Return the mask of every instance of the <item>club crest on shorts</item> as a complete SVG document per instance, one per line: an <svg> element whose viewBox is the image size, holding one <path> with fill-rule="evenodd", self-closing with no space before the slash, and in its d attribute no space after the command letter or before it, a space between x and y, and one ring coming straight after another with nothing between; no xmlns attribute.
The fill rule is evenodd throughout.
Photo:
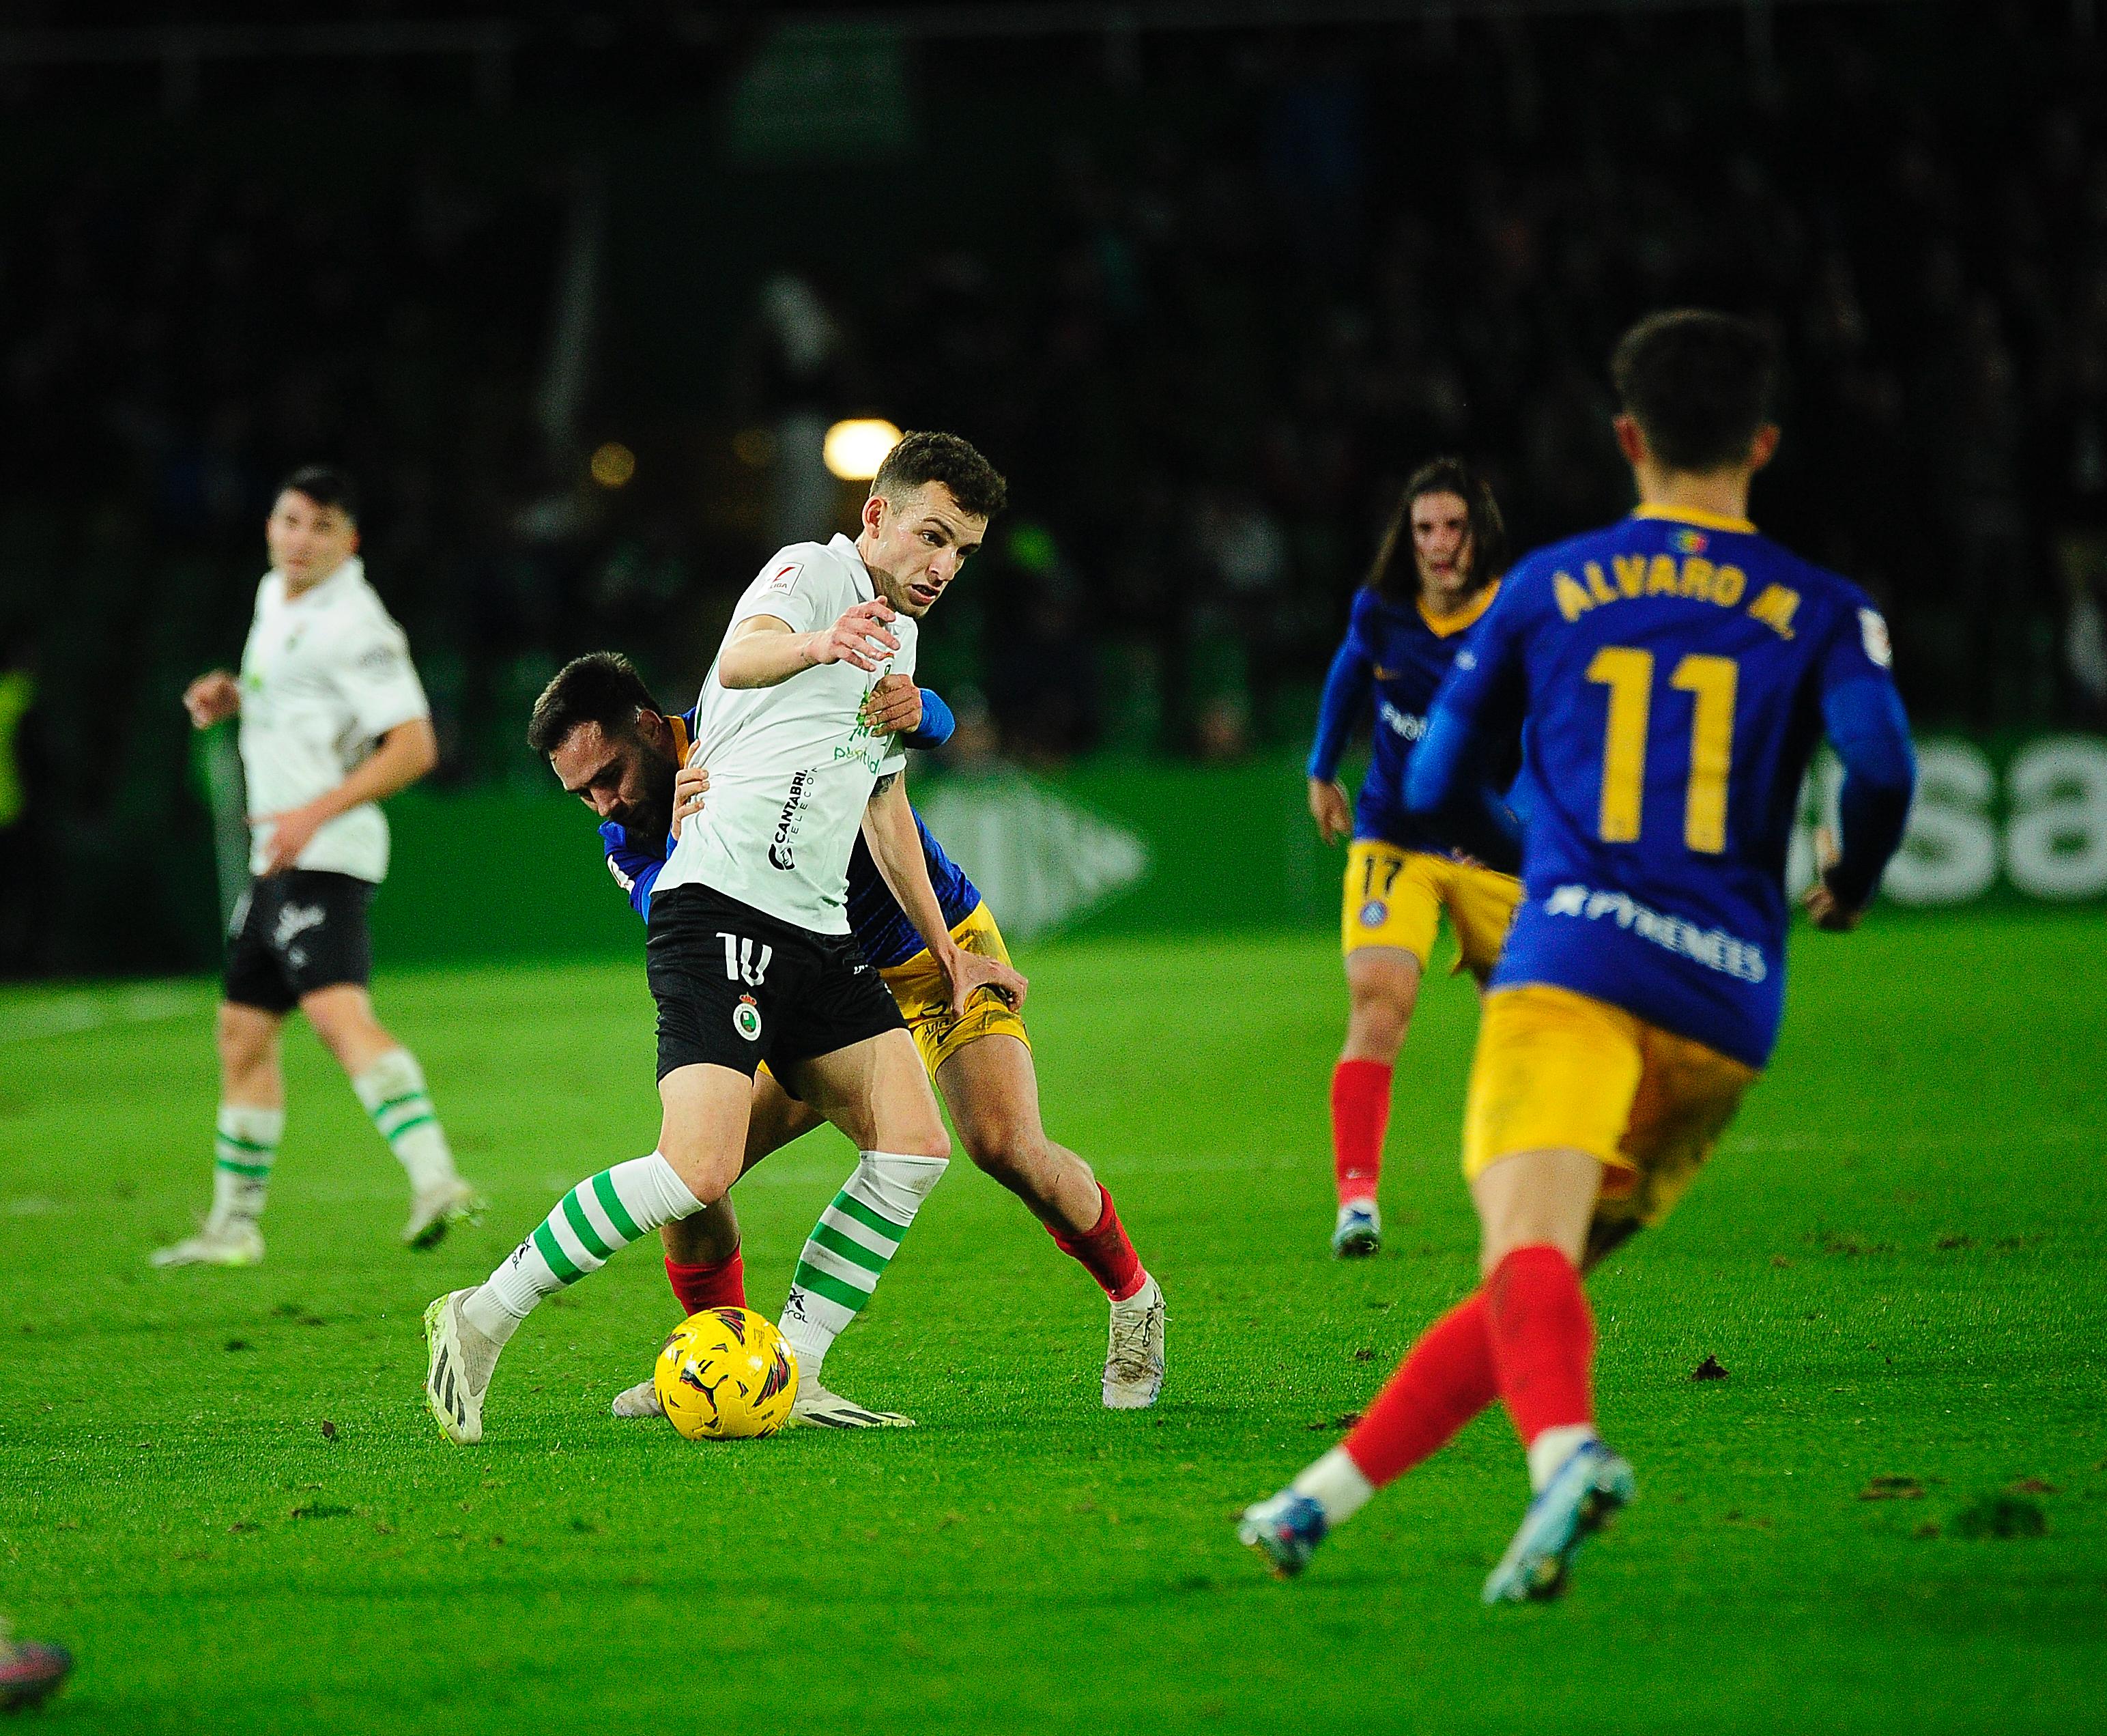
<svg viewBox="0 0 2107 1736"><path fill-rule="evenodd" d="M1363 906L1359 913L1360 925L1369 928L1380 928L1386 920L1388 913L1386 903L1381 900L1371 900Z"/></svg>
<svg viewBox="0 0 2107 1736"><path fill-rule="evenodd" d="M752 995L743 995L732 1013L732 1023L739 1035L748 1041L757 1041L762 1031L762 1019L756 1001Z"/></svg>

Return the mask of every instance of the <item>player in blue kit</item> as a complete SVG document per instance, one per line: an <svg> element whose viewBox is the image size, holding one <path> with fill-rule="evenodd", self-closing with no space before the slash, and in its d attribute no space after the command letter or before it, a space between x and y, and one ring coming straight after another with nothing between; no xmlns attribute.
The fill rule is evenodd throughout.
<svg viewBox="0 0 2107 1736"><path fill-rule="evenodd" d="M974 1163L1018 1195L1107 1293L1112 1314L1101 1396L1108 1409L1139 1409L1154 1402L1164 1374L1166 1311L1161 1289L1143 1266L1108 1194L1081 1158L1045 1136L1028 1037L1020 1014L992 993L955 1007L948 983L860 837L847 870L847 914L859 951L892 993ZM643 917L667 854L668 834L707 800L707 767L684 767L693 737L693 716L662 714L628 660L604 651L577 659L559 672L537 704L528 735L566 786L602 816L600 836L610 871ZM800 1362L796 1419L836 1428L906 1425L905 1417L856 1405L828 1391L818 1378L829 1347L869 1300L889 1259L870 1250L871 1226L851 1189L845 1189L823 1214L799 1257L781 1323ZM667 1275L685 1312L746 1303L738 1223L729 1199L663 1228ZM1008 962L1002 935L982 894L916 816L932 888L952 938L965 950ZM953 720L938 696L898 677L877 684L863 714L875 735L900 734L907 747L935 747L950 737ZM765 1065L755 1079L744 1167L821 1124L822 1116L788 1093ZM648 1379L616 1396L617 1414L658 1414L654 1384Z"/></svg>
<svg viewBox="0 0 2107 1736"><path fill-rule="evenodd" d="M1594 1330L1579 1276L1640 1228L1660 1222L1693 1179L1771 1055L1781 1012L1788 906L1782 879L1802 780L1824 732L1842 762L1841 849L1804 897L1818 928L1852 928L1903 837L1916 771L1883 619L1859 589L1762 537L1745 517L1750 479L1774 454L1772 346L1758 326L1714 313L1652 315L1620 340L1611 364L1623 407L1615 432L1638 483L1638 510L1615 525L1541 551L1517 565L1440 697L1407 788L1413 812L1436 815L1470 791L1471 762L1487 733L1521 722L1527 779L1523 901L1489 985L1466 1109L1464 1166L1482 1226L1482 1288L1426 1331L1346 1441L1244 1518L1239 1533L1283 1574L1298 1571L1327 1532L1498 1397L1525 1445L1534 1500L1483 1591L1488 1603L1551 1597L1561 1590L1579 1544L1633 1496L1632 1468L1597 1437L1590 1389Z"/></svg>
<svg viewBox="0 0 2107 1736"><path fill-rule="evenodd" d="M1483 981L1494 964L1521 892L1519 881L1498 868L1513 866L1512 820L1490 790L1467 843L1453 824L1436 824L1407 811L1404 779L1434 697L1467 634L1497 596L1505 557L1505 530L1491 489L1458 460L1442 457L1423 465L1408 479L1365 582L1354 596L1346 635L1330 667L1308 768L1310 809L1326 844L1351 834L1343 890L1341 938L1350 996L1349 1027L1330 1087L1337 1212L1332 1248L1341 1258L1373 1254L1381 1244L1377 1189L1395 1070L1444 909L1458 941L1458 966ZM1337 770L1350 731L1374 699L1372 762L1352 811Z"/></svg>

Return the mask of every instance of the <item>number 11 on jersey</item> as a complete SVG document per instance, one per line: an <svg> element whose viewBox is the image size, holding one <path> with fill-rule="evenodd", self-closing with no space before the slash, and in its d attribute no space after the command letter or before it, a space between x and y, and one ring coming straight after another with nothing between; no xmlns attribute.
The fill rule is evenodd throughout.
<svg viewBox="0 0 2107 1736"><path fill-rule="evenodd" d="M1606 646L1598 649L1586 672L1588 680L1609 687L1597 834L1607 843L1633 842L1640 836L1655 659L1651 651L1629 647ZM1738 668L1733 659L1692 653L1679 660L1669 680L1672 687L1693 695L1690 767L1686 798L1684 841L1693 852L1723 852Z"/></svg>

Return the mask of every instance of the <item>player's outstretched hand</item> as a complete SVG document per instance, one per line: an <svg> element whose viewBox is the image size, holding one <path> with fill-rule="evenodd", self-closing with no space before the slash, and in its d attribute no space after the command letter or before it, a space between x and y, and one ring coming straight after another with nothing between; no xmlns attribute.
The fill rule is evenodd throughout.
<svg viewBox="0 0 2107 1736"><path fill-rule="evenodd" d="M999 996L1014 1010L1022 1009L1028 990L1027 978L1006 963L955 947L941 960L950 986L952 1014L963 1017L973 996L984 990Z"/></svg>
<svg viewBox="0 0 2107 1736"><path fill-rule="evenodd" d="M1856 927L1864 912L1840 902L1829 888L1826 875L1840 857L1834 834L1826 827L1817 828L1814 839L1817 875L1813 883L1803 893L1800 902L1816 928L1830 932L1849 932Z"/></svg>
<svg viewBox="0 0 2107 1736"><path fill-rule="evenodd" d="M865 672L874 671L891 654L899 650L900 641L886 624L896 618L892 606L880 596L857 604L844 613L828 631L812 636L811 646L815 665L842 661Z"/></svg>
<svg viewBox="0 0 2107 1736"><path fill-rule="evenodd" d="M676 774L675 789L676 801L672 819L672 831L676 839L681 835L682 821L702 810L709 785L709 776L705 767L683 766Z"/></svg>
<svg viewBox="0 0 2107 1736"><path fill-rule="evenodd" d="M1309 807L1323 843L1328 846L1351 835L1353 826L1350 800L1343 785L1336 780L1327 780L1314 778L1309 779Z"/></svg>
<svg viewBox="0 0 2107 1736"><path fill-rule="evenodd" d="M862 720L875 734L914 734L921 726L923 709L920 690L913 680L905 675L893 673L881 677L865 699L861 713Z"/></svg>
<svg viewBox="0 0 2107 1736"><path fill-rule="evenodd" d="M188 686L182 696L182 704L195 728L204 730L237 713L240 708L240 690L234 675L225 669L217 669L199 677Z"/></svg>

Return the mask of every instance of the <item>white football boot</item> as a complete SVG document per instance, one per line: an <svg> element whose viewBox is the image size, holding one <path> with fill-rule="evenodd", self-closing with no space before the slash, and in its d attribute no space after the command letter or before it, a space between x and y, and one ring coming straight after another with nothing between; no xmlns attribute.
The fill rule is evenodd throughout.
<svg viewBox="0 0 2107 1736"><path fill-rule="evenodd" d="M471 1183L456 1175L415 1193L411 1215L402 1231L402 1241L413 1249L425 1250L437 1247L452 1226L465 1221L479 1221L487 1203Z"/></svg>
<svg viewBox="0 0 2107 1736"><path fill-rule="evenodd" d="M870 1410L844 1399L812 1380L801 1377L789 1420L791 1424L841 1429L913 1428L915 1421L904 1414Z"/></svg>
<svg viewBox="0 0 2107 1736"><path fill-rule="evenodd" d="M1352 1201L1340 1207L1331 1244L1334 1255L1341 1259L1367 1257L1380 1251L1381 1230L1379 1211L1373 1199Z"/></svg>
<svg viewBox="0 0 2107 1736"><path fill-rule="evenodd" d="M618 1419L632 1419L663 1416L665 1413L656 1389L655 1378L648 1378L618 1393L610 1402L611 1414Z"/></svg>
<svg viewBox="0 0 2107 1736"><path fill-rule="evenodd" d="M425 1324L429 1356L425 1391L428 1406L446 1437L458 1445L476 1444L482 1439L482 1412L492 1371L503 1347L478 1329L461 1313L461 1302L474 1292L464 1288L434 1300L425 1312Z"/></svg>
<svg viewBox="0 0 2107 1736"><path fill-rule="evenodd" d="M1103 1405L1113 1410L1136 1410L1152 1405L1159 1394L1165 1374L1166 1312L1163 1292L1152 1276L1132 1298L1111 1304L1108 1350L1102 1380Z"/></svg>
<svg viewBox="0 0 2107 1736"><path fill-rule="evenodd" d="M264 1243L257 1222L252 1218L234 1217L223 1221L207 1221L195 1236L151 1252L149 1264L160 1269L195 1265L207 1265L227 1267L248 1267L260 1265L264 1258Z"/></svg>

